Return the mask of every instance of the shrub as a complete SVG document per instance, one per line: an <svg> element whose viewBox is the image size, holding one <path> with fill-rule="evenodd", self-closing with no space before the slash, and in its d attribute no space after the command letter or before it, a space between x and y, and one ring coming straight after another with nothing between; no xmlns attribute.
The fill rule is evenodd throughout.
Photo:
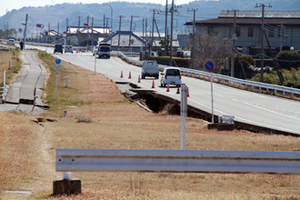
<svg viewBox="0 0 300 200"><path fill-rule="evenodd" d="M296 68L300 67L300 55L297 51L293 51L289 50L290 51L283 51L279 53L276 57L278 59L280 68L290 70L292 68Z"/></svg>

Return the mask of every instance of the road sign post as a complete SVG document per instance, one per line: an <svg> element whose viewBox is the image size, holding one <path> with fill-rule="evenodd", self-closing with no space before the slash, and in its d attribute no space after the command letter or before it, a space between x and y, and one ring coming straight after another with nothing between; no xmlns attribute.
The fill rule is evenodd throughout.
<svg viewBox="0 0 300 200"><path fill-rule="evenodd" d="M55 93L55 99L53 100L56 100L57 93L57 89L58 75L58 69L61 69L63 67L60 65L61 61L60 59L56 59L55 62L57 64L54 64L54 68L56 68L56 78Z"/></svg>
<svg viewBox="0 0 300 200"><path fill-rule="evenodd" d="M48 36L48 32L45 32L46 38L46 55L47 53L47 48L48 44L47 42Z"/></svg>
<svg viewBox="0 0 300 200"><path fill-rule="evenodd" d="M214 70L215 69L215 65L213 61L211 60L207 60L204 64L204 69L209 72L211 72L211 98L212 114L212 124L214 124L214 115L213 100L213 73L212 73Z"/></svg>
<svg viewBox="0 0 300 200"><path fill-rule="evenodd" d="M98 56L95 55L94 69L94 74L96 74L96 57ZM98 42L96 41L94 41L93 44L95 46L97 46Z"/></svg>

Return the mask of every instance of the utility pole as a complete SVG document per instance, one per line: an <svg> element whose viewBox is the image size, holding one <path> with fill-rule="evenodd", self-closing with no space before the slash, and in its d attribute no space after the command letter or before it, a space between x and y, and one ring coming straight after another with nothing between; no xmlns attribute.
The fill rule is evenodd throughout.
<svg viewBox="0 0 300 200"><path fill-rule="evenodd" d="M150 46L149 51L149 56L150 58L152 47L153 49L153 44L154 30L154 24L156 11L154 8L153 10L149 10L153 12L152 27L152 34Z"/></svg>
<svg viewBox="0 0 300 200"><path fill-rule="evenodd" d="M177 11L174 7L174 0L172 0L172 3L170 11L171 13L171 31L170 46L170 66L172 66L172 56L173 40L173 18L174 12L178 12Z"/></svg>
<svg viewBox="0 0 300 200"><path fill-rule="evenodd" d="M103 27L105 27L105 13L103 16Z"/></svg>
<svg viewBox="0 0 300 200"><path fill-rule="evenodd" d="M119 28L118 42L118 50L119 52L120 40L121 26L121 22L123 17L126 17L121 15L118 17L120 17Z"/></svg>
<svg viewBox="0 0 300 200"><path fill-rule="evenodd" d="M68 17L66 20L66 28L65 35L66 33L65 40L65 46L66 48L67 40L68 26Z"/></svg>
<svg viewBox="0 0 300 200"><path fill-rule="evenodd" d="M192 46L192 69L194 69L194 63L195 47L195 12L199 10L197 9L189 9L186 11L190 12L188 11L193 11L193 31Z"/></svg>
<svg viewBox="0 0 300 200"><path fill-rule="evenodd" d="M91 27L92 33L92 38L91 36L92 39L91 40L93 41L93 29L94 21L94 17L92 17L92 23ZM105 17L104 20L105 22ZM105 26L104 25L104 27L105 27ZM93 43L94 42L92 42L92 43Z"/></svg>
<svg viewBox="0 0 300 200"><path fill-rule="evenodd" d="M50 22L48 22L48 33L50 30Z"/></svg>
<svg viewBox="0 0 300 200"><path fill-rule="evenodd" d="M172 43L173 39L173 20L174 6L174 0L172 0L171 11L170 9L171 13L171 31L170 46L170 66L172 66L172 51L173 45L172 46L173 41Z"/></svg>
<svg viewBox="0 0 300 200"><path fill-rule="evenodd" d="M168 38L167 37L168 33L167 28L167 24L168 10L168 0L166 0L166 4L165 19L165 56L167 56L167 50L168 52L167 44L167 40Z"/></svg>
<svg viewBox="0 0 300 200"><path fill-rule="evenodd" d="M80 16L78 16L79 20L78 21L78 28L80 28Z"/></svg>
<svg viewBox="0 0 300 200"><path fill-rule="evenodd" d="M29 14L26 14L25 23L23 23L21 24L26 26L25 27L23 37L23 49L25 49L26 34L27 27L28 15Z"/></svg>
<svg viewBox="0 0 300 200"><path fill-rule="evenodd" d="M235 49L237 37L236 34L236 14L237 10L235 9L231 10L234 12L234 24L233 28L232 43L232 47L231 51L232 49L231 64L231 77L234 77L234 73L235 61Z"/></svg>
<svg viewBox="0 0 300 200"><path fill-rule="evenodd" d="M129 42L129 46L128 51L130 51L131 43L132 27L133 15L131 15L130 28ZM131 53L132 55L132 50Z"/></svg>
<svg viewBox="0 0 300 200"><path fill-rule="evenodd" d="M258 8L256 7L261 7L262 9L262 19L261 34L261 77L260 81L263 82L264 80L263 76L264 70L263 71L264 65L264 32L263 34L264 30L264 13L265 7L273 8L272 7L270 3L269 6L265 6L267 5L260 3L258 6L258 2L255 7Z"/></svg>
<svg viewBox="0 0 300 200"><path fill-rule="evenodd" d="M280 26L280 53L282 51L282 47L283 37L283 29L284 27L282 23Z"/></svg>

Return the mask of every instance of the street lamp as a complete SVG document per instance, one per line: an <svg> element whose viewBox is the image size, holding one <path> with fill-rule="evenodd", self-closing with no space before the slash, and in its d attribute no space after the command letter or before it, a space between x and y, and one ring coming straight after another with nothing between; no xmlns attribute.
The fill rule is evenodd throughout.
<svg viewBox="0 0 300 200"><path fill-rule="evenodd" d="M102 3L102 5L106 5L110 7L111 9L111 33L113 30L113 9L110 5L106 3Z"/></svg>

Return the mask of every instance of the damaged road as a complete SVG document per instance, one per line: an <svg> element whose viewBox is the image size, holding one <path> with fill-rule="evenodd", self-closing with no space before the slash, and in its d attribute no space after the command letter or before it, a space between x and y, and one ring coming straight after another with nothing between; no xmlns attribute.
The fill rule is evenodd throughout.
<svg viewBox="0 0 300 200"><path fill-rule="evenodd" d="M16 79L10 86L6 100L4 104L0 104L0 112L13 111L30 112L35 113L39 113L44 110L49 109L49 107L45 105L42 101L42 96L43 84L47 74L47 70L46 69L37 58L37 51L23 50L20 56L24 63L24 66L18 77Z"/></svg>
<svg viewBox="0 0 300 200"><path fill-rule="evenodd" d="M138 102L143 105L145 109L157 113L164 111L168 112L168 114L180 115L180 101L167 96L156 92L155 90L151 90L143 89L135 84L128 82L116 82L117 85L122 94L131 101ZM246 123L235 120L234 123L234 129L242 129L247 130L253 132L257 132L269 134L275 134L290 135L294 136L299 137L299 135L274 129L264 127ZM205 120L211 122L212 120L212 115L208 112L192 106L188 104L188 117L196 118ZM214 115L214 121L218 123L218 115ZM207 128L215 128L218 126L210 126Z"/></svg>

